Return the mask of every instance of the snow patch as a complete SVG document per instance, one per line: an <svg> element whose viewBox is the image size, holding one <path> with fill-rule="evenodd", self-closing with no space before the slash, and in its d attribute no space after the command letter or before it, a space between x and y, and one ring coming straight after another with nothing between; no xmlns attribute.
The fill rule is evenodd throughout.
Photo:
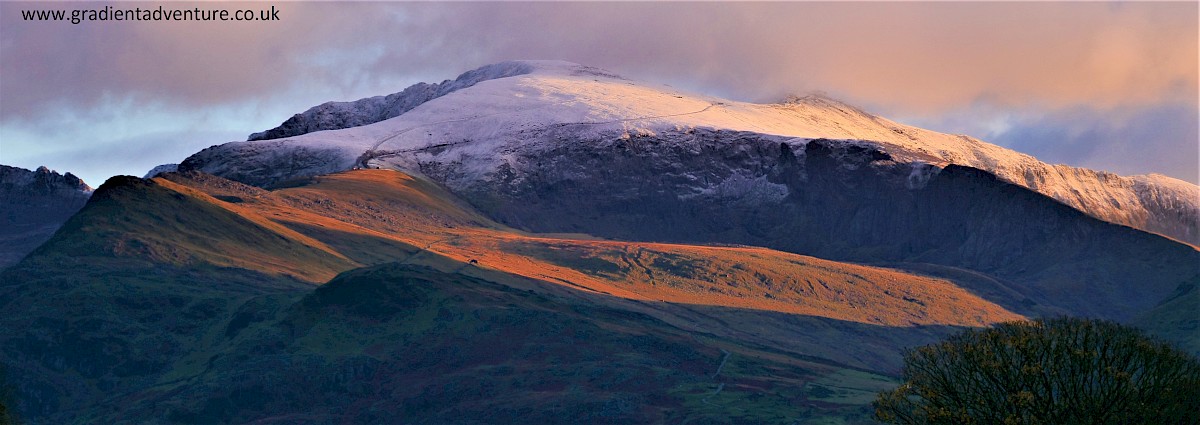
<svg viewBox="0 0 1200 425"><path fill-rule="evenodd" d="M933 165L918 161L911 163L911 170L906 180L906 187L911 190L922 189L926 186L929 180L935 175L939 174L941 169Z"/></svg>
<svg viewBox="0 0 1200 425"><path fill-rule="evenodd" d="M708 197L720 199L735 199L753 205L759 205L782 202L790 192L786 184L771 183L765 175L751 176L744 172L736 172L714 186L699 189L697 193L678 195L679 199L686 200L698 197ZM692 180L700 180L692 176Z"/></svg>
<svg viewBox="0 0 1200 425"><path fill-rule="evenodd" d="M173 172L177 171L179 164L169 163L171 164L165 164L159 165L153 168L145 174L144 179L149 179L155 177L160 174L163 173Z"/></svg>

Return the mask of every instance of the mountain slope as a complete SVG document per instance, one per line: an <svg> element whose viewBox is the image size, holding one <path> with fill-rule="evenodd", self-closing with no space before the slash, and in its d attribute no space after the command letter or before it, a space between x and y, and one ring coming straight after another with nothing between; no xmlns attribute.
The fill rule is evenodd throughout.
<svg viewBox="0 0 1200 425"><path fill-rule="evenodd" d="M1069 314L1125 320L1157 303L1180 283L1200 273L1200 251L1165 238L1093 219L1068 207L978 170L953 165L941 170L896 163L884 153L851 143L812 141L798 147L755 135L705 135L698 131L691 135L696 144L667 145L639 139L592 142L604 149L585 147L559 150L516 161L539 161L542 166L511 170L512 178L474 184L460 191L483 211L508 224L543 232L579 232L614 238L694 243L698 241L732 243L764 247L840 261L935 264L972 270L998 280L976 293L995 294L990 300L1022 314ZM696 191L696 181L720 182L713 191ZM689 148L698 145L707 151L697 159ZM1003 286L1021 295L1006 295L995 286Z"/></svg>
<svg viewBox="0 0 1200 425"><path fill-rule="evenodd" d="M976 290L1005 295L992 301L1024 314L1074 314L1125 320L1157 303L1182 281L1198 274L1196 250L1154 236L1099 223L1032 192L965 167L905 163L873 144L859 141L803 140L752 133L690 129L641 135L594 132L588 129L561 127L547 134L531 133L517 145L507 146L505 132L493 138L374 158L372 163L402 162L463 196L480 210L506 224L535 231L585 233L628 240L739 243L840 260L897 263L931 263L974 270L1002 281ZM1084 300L1072 295L1086 287L1101 288ZM238 167L248 164L230 157L214 166ZM275 173L280 170L259 163L254 173ZM459 123L445 128L454 131L477 131ZM342 137L336 132L324 132L322 137Z"/></svg>
<svg viewBox="0 0 1200 425"><path fill-rule="evenodd" d="M84 205L93 190L84 182L70 173L61 175L44 167L31 171L15 167L0 165L0 233L0 269L14 264L48 239L67 219Z"/></svg>
<svg viewBox="0 0 1200 425"><path fill-rule="evenodd" d="M1138 317L1134 323L1138 326L1154 334L1176 343L1187 352L1200 353L1200 288L1200 276L1188 282L1180 284L1176 291L1158 305Z"/></svg>
<svg viewBox="0 0 1200 425"><path fill-rule="evenodd" d="M820 400L804 391L805 384L834 382L845 368L716 338L696 336L647 316L583 301L567 301L474 278L423 267L389 264L345 273L293 303L258 318L235 318L230 324L231 343L213 354L205 370L195 378L108 400L126 408L98 419L155 418L176 423L363 423L386 422L421 423L652 423L656 422L777 423L798 420L803 413L846 416L864 424L867 411L853 403ZM875 380L877 388L890 384L885 378L857 371L861 381ZM741 404L742 410L720 407Z"/></svg>
<svg viewBox="0 0 1200 425"><path fill-rule="evenodd" d="M425 101L398 115L371 115L366 107L338 109L376 118L358 120L359 127L305 134L290 131L288 139L248 143L230 143L201 151L183 162L184 169L196 169L256 185L266 185L288 178L315 175L367 165L421 171L428 167L453 168L456 176L444 182L452 188L504 173L504 166L513 166L509 157L489 153L529 153L568 147L581 140L643 136L672 142L674 135L696 130L745 132L802 139L849 139L865 141L902 163L926 162L942 168L951 163L989 171L1006 181L1026 187L1101 219L1161 234L1193 244L1200 244L1200 187L1158 175L1125 177L1109 173L1040 162L1035 158L964 136L943 134L899 124L822 97L804 97L782 104L758 105L681 92L669 87L631 81L602 70L564 62L524 61L525 71L515 75L487 72L498 65L515 66L512 62L481 68L473 73L483 76L473 86ZM350 124L321 125L318 113L305 121L316 123L306 132L344 128Z"/></svg>
<svg viewBox="0 0 1200 425"><path fill-rule="evenodd" d="M342 251L346 257L365 264L420 259L419 255L443 257L465 263L475 260L477 267L624 298L746 308L803 314L856 322L898 326L922 324L980 325L1019 317L944 281L883 269L835 262L759 248L623 242L549 234L526 234L494 223L436 185L399 172L387 170L358 170L319 177L308 183L268 192L200 174L166 174L164 178L237 202L229 207L254 212ZM362 249L365 238L396 243L401 249ZM421 247L415 254L409 247Z"/></svg>
<svg viewBox="0 0 1200 425"><path fill-rule="evenodd" d="M233 212L222 206L223 202L196 190L164 180L147 180L124 176L111 178L94 196L86 214L65 224L61 233L74 239L58 241L39 249L49 255L83 258L98 254L137 258L161 264L184 266L196 264L247 269L313 282L323 282L339 272L356 264L316 241L252 214Z"/></svg>
<svg viewBox="0 0 1200 425"><path fill-rule="evenodd" d="M35 423L63 423L44 419L50 414L67 414L105 396L154 383L179 358L187 355L232 309L249 298L271 294L288 294L310 286L291 277L322 275L321 266L349 267L349 263L335 256L286 239L243 218L227 212L188 191L176 191L157 183L130 177L114 177L99 188L80 212L70 218L52 238L17 264L0 273L0 339L0 358L15 388L17 409L23 419ZM252 264L262 266L262 271L243 268Z"/></svg>
<svg viewBox="0 0 1200 425"><path fill-rule="evenodd" d="M1027 296L1011 280L984 284L963 279L946 280L750 247L613 241L569 234L530 234L495 223L435 183L391 170L359 170L289 182L288 187L266 190L199 173L166 173L153 180L114 178L50 242L0 277L0 307L11 314L0 320L0 358L18 383L18 408L33 423L104 422L129 418L184 423L239 421L323 423L400 417L412 422L501 421L538 412L544 422L571 422L590 413L596 422L729 420L740 423L817 422L834 417L861 424L873 393L894 384L876 373L895 373L901 348L931 342L959 327L1020 318L994 303L1019 303ZM806 160L844 168L815 142L807 144ZM1051 293L1037 300L1058 309L1074 308L1069 295ZM303 281L337 271L347 271L320 290ZM970 172L961 176L983 194L997 190ZM238 261L250 247L264 247L256 261ZM811 174L840 180L855 176L844 172ZM1016 196L1045 200L1010 184ZM862 172L879 173L879 165L858 164ZM1060 214L1083 216L1059 204ZM940 173L925 184L942 185ZM652 196L642 208L656 209ZM842 184L865 185L867 178Z"/></svg>
<svg viewBox="0 0 1200 425"><path fill-rule="evenodd" d="M578 412L613 408L613 421L741 416L747 423L767 423L799 413L862 419L869 396L891 382L865 371L892 372L898 366L900 347L935 340L957 326L986 324L1020 317L946 281L885 269L840 263L759 248L618 242L578 236L526 234L492 222L438 186L393 170L360 170L314 178L270 191L199 173L167 173L149 181L126 176L112 179L46 244L0 276L0 358L17 384L17 408L30 423L99 422L128 418L174 422L242 421L323 422L337 418L364 419L385 413L431 421L504 417L545 409L546 421L563 422ZM319 277L365 265L390 264L346 274L326 291L312 292ZM503 396L446 388L466 378L496 386ZM517 337L577 329L559 344ZM347 384L348 380L373 383L335 397L326 391ZM311 392L284 397L280 388L311 388ZM647 374L661 378L646 386L629 380ZM594 370L595 379L566 374L570 370ZM721 380L711 376L722 360L729 360ZM413 409L399 413L390 407L407 399ZM414 382L410 392L393 390L396 382ZM426 332L431 322L456 333ZM529 355L550 349L550 358ZM426 366L446 373L422 373Z"/></svg>

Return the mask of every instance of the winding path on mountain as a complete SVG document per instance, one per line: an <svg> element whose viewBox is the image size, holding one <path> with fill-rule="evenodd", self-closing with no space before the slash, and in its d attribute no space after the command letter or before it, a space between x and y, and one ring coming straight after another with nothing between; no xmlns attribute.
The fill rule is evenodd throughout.
<svg viewBox="0 0 1200 425"><path fill-rule="evenodd" d="M714 380L718 378L722 370L726 364L732 353L724 349L720 349L724 354L722 360L713 376ZM725 383L719 383L715 391L701 400L704 404L713 405L709 400L713 397L717 395L723 390Z"/></svg>

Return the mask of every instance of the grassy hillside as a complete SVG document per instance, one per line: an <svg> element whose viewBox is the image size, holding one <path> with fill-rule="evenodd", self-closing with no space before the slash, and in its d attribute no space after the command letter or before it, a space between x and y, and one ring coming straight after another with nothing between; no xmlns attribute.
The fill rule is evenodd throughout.
<svg viewBox="0 0 1200 425"><path fill-rule="evenodd" d="M573 236L527 234L493 223L438 186L403 173L387 170L360 170L323 176L270 192L202 174L173 174L165 178L227 200L225 208L270 219L313 239L362 265L393 261L416 262L439 256L472 265L472 269L485 269L628 299L722 306L794 313L856 322L894 326L933 325L957 325L976 326L1020 317L946 281L885 269L829 261L761 248L620 242Z"/></svg>
<svg viewBox="0 0 1200 425"><path fill-rule="evenodd" d="M1152 333L1175 343L1182 349L1200 357L1200 275L1190 281L1180 285L1175 292L1156 307L1140 316L1134 324Z"/></svg>
<svg viewBox="0 0 1200 425"><path fill-rule="evenodd" d="M33 263L90 264L88 258L110 258L184 267L202 265L252 270L316 283L326 281L338 272L358 265L320 243L246 211L232 211L224 207L222 202L204 193L164 180L147 180L119 175L100 187L81 212L67 221L51 240L34 252L23 268L30 269Z"/></svg>
<svg viewBox="0 0 1200 425"><path fill-rule="evenodd" d="M47 414L68 412L107 395L139 388L158 379L174 362L203 343L207 332L245 300L260 296L298 293L312 285L299 281L349 266L350 262L280 235L194 196L136 178L115 178L99 189L81 212L70 219L46 244L0 276L0 360L8 369L16 411L33 422Z"/></svg>
<svg viewBox="0 0 1200 425"><path fill-rule="evenodd" d="M227 326L228 347L213 353L204 370L191 377L107 401L124 408L98 420L118 420L130 415L179 423L343 423L653 423L809 423L808 418L835 418L852 423L865 423L870 392L895 384L886 377L802 358L751 344L689 333L651 317L584 301L570 301L422 266L392 264L350 271L292 303L258 317L236 315Z"/></svg>
<svg viewBox="0 0 1200 425"><path fill-rule="evenodd" d="M983 170L954 165L922 171L882 150L859 144L817 139L796 147L772 137L750 134L703 134L699 131L676 143L655 143L656 138L599 140L570 144L513 160L538 166L514 171L513 176L474 180L456 190L486 214L514 227L540 232L580 232L621 240L694 244L719 243L750 245L845 262L884 263L922 263L965 269L990 276L1006 288L981 287L978 293L999 294L1013 290L1022 297L988 299L1011 311L1028 315L1065 313L1127 322L1156 305L1181 283L1196 275L1200 252L1193 247L1135 229L1098 220L1042 194L1006 182ZM454 175L435 175L435 180L458 181Z"/></svg>
<svg viewBox="0 0 1200 425"><path fill-rule="evenodd" d="M154 179L116 178L100 188L86 207L39 250L0 276L0 359L18 384L14 398L18 411L34 423L149 421L181 423L243 422L268 423L387 422L438 423L550 422L795 423L856 423L866 421L871 394L895 383L885 376L898 368L901 348L930 342L958 328L1021 318L992 300L1026 296L985 275L939 266L917 273L825 260L762 248L616 241L582 235L525 233L493 222L435 184L395 171L357 169L265 190L198 173L170 174ZM1179 313L1178 301L1169 301L1157 318ZM1179 301L1195 296L1183 287Z"/></svg>

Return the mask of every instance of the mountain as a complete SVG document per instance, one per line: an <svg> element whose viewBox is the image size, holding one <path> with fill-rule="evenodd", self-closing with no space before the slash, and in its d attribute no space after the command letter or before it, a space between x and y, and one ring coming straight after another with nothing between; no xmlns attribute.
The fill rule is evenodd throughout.
<svg viewBox="0 0 1200 425"><path fill-rule="evenodd" d="M92 417L101 421L150 417L175 423L516 423L644 423L690 421L713 423L776 423L799 419L810 413L836 413L861 423L866 413L825 393L806 394L804 383L835 382L843 368L709 337L700 338L648 316L586 302L569 302L480 279L416 266L392 264L349 272L289 304L264 309L261 302L237 315L226 333L230 341L224 348L210 351L202 374L185 380L164 383L149 390L105 400L123 407ZM868 385L889 382L877 375L856 371ZM787 392L761 396L755 388L785 388ZM708 397L725 386L724 398Z"/></svg>
<svg viewBox="0 0 1200 425"><path fill-rule="evenodd" d="M932 341L958 326L977 326L1021 317L945 280L887 269L834 262L761 248L624 242L561 234L529 234L495 223L432 182L391 170L357 170L293 182L289 187L266 190L195 172L167 173L150 180L127 177L110 178L49 242L0 276L0 357L16 387L18 409L30 423L105 422L136 418L177 423L377 421L390 416L413 422L503 421L536 413L547 422L569 422L583 414L604 422L740 419L741 423L771 423L808 415L865 421L869 397L893 382L880 372L896 370L903 345Z"/></svg>
<svg viewBox="0 0 1200 425"><path fill-rule="evenodd" d="M146 173L143 177L145 179L149 179L155 177L160 173L175 172L178 168L178 164L171 163L167 164L162 164L154 167Z"/></svg>
<svg viewBox="0 0 1200 425"><path fill-rule="evenodd" d="M0 356L15 394L16 411L23 420L33 423L63 423L46 416L56 414L75 417L85 405L109 394L152 384L180 357L186 356L211 328L223 324L232 309L256 296L286 294L307 286L291 276L320 274L323 266L338 260L304 245L286 243L282 235L213 204L194 191L177 191L150 181L120 176L109 179L48 241L18 263L0 273ZM281 253L296 260L272 265ZM236 268L254 261L254 270Z"/></svg>
<svg viewBox="0 0 1200 425"><path fill-rule="evenodd" d="M214 146L143 178L120 176L109 180L46 242L0 276L0 357L18 414L29 423L750 423L869 423L875 393L895 386L903 350L938 340L961 329L1039 316L1088 316L1135 324L1194 352L1196 284L1200 276L1200 251L1178 239L1113 222L1122 217L1186 221L1192 186L1156 177L1124 177L1051 165L976 140L903 126L816 96L776 105L754 105L688 94L569 62L523 61L486 66L438 85L419 85L393 96L322 105L248 141ZM1011 177L1030 170L1060 170L1022 182ZM1089 212L1087 200L1120 200Z"/></svg>
<svg viewBox="0 0 1200 425"><path fill-rule="evenodd" d="M181 170L199 170L265 188L308 176L355 168L391 168L426 176L504 225L535 232L574 232L626 240L746 244L835 260L885 264L945 274L962 268L988 276L977 290L1006 295L995 301L1022 314L1076 314L1125 320L1154 305L1181 283L1199 273L1195 248L1094 218L1186 238L1197 224L1195 186L1157 176L1125 178L1101 172L1047 165L1031 157L973 139L906 127L824 98L808 97L777 105L755 105L684 93L667 87L631 81L606 71L565 62L525 61L526 73L508 77L514 62L482 67L472 74L494 77L426 102L397 117L354 128L316 132L285 139L230 143L205 149L181 162ZM1084 299L1073 296L1086 285L1105 288Z"/></svg>
<svg viewBox="0 0 1200 425"><path fill-rule="evenodd" d="M943 134L897 123L819 96L799 97L782 104L752 104L687 93L662 85L632 81L600 69L557 61L518 61L485 66L439 86L437 95L416 95L432 89L420 84L387 97L318 106L289 120L281 127L267 131L272 137L251 136L251 140L277 139L252 143L231 143L207 149L185 160L182 166L257 185L269 185L276 181L343 170L357 166L397 168L415 172L437 167L452 176L442 182L455 189L514 170L519 173L536 168L538 163L516 162L582 143L593 144L635 139L653 145L674 145L686 150L704 149L689 140L696 131L772 136L795 146L813 139L853 140L886 153L897 163L933 165L937 170L953 164L985 170L1007 182L1023 186L1103 220L1156 233L1195 245L1200 244L1200 187L1161 175L1123 177L1107 172L1043 163L1035 158L966 136ZM715 190L723 181L695 181L692 191Z"/></svg>
<svg viewBox="0 0 1200 425"><path fill-rule="evenodd" d="M398 116L428 101L486 80L526 74L533 71L531 64L520 62L506 62L464 73L455 79L433 84L419 83L400 92L385 96L378 96L350 102L328 102L314 107L287 120L278 127L250 135L249 140L266 140L290 137L317 131L355 127L381 121Z"/></svg>
<svg viewBox="0 0 1200 425"><path fill-rule="evenodd" d="M1182 349L1194 353L1200 353L1200 314L1200 307L1200 276L1180 285L1172 294L1152 309L1138 316L1134 322L1139 327L1169 340L1177 342Z"/></svg>
<svg viewBox="0 0 1200 425"><path fill-rule="evenodd" d="M63 176L43 166L33 171L20 168L0 165L0 212L0 223L0 269L12 265L45 241L72 215L84 205L93 190L81 180L69 172Z"/></svg>

